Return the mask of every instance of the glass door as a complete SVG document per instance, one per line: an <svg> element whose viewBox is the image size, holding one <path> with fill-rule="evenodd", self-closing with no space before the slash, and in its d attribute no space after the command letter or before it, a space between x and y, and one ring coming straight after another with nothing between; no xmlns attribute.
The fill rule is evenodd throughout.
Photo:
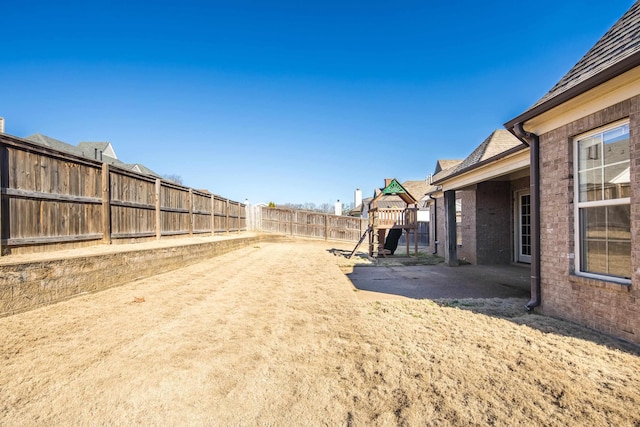
<svg viewBox="0 0 640 427"><path fill-rule="evenodd" d="M517 243L517 262L530 263L531 261L531 198L529 193L519 193L517 201L518 219L518 226L516 235Z"/></svg>

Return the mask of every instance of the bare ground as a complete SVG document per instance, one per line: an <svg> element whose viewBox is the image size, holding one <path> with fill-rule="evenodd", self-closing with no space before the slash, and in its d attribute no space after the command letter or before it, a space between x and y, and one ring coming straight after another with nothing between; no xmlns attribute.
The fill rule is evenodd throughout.
<svg viewBox="0 0 640 427"><path fill-rule="evenodd" d="M457 301L403 300L363 301L340 269L351 262L327 250L345 247L317 242L260 244L195 265L26 313L0 319L0 425L509 425L581 426L586 425L640 426L640 353L637 348L563 321L522 313L522 300L461 300Z"/></svg>

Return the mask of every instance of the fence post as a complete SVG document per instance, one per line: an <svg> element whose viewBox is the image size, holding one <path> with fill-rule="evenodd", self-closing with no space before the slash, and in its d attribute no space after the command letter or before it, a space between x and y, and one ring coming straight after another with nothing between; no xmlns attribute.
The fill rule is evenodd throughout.
<svg viewBox="0 0 640 427"><path fill-rule="evenodd" d="M295 212L294 210L290 210L290 233L293 237L294 233L294 220Z"/></svg>
<svg viewBox="0 0 640 427"><path fill-rule="evenodd" d="M5 236L1 234L3 229L2 224L2 220L5 203L4 202L2 193L6 192L6 187L8 187L9 176L8 160L7 149L5 146L1 146L0 149L0 256L2 256L2 238L8 238L8 235Z"/></svg>
<svg viewBox="0 0 640 427"><path fill-rule="evenodd" d="M211 196L211 201L210 205L211 213L211 236L215 236L215 197L212 193Z"/></svg>
<svg viewBox="0 0 640 427"><path fill-rule="evenodd" d="M161 227L161 179L157 178L155 185L155 219L156 239L161 239L162 232Z"/></svg>
<svg viewBox="0 0 640 427"><path fill-rule="evenodd" d="M325 241L328 240L329 235L328 218L328 214L325 213L324 215L325 229Z"/></svg>
<svg viewBox="0 0 640 427"><path fill-rule="evenodd" d="M103 163L101 172L102 198L102 220L103 238L102 240L104 244L111 244L111 206L110 172L109 163Z"/></svg>
<svg viewBox="0 0 640 427"><path fill-rule="evenodd" d="M225 201L226 207L226 224L225 228L226 230L226 234L228 234L230 233L229 220L229 210L230 206L229 199L226 199L226 203Z"/></svg>
<svg viewBox="0 0 640 427"><path fill-rule="evenodd" d="M193 232L194 214L193 215L194 209L194 200L193 189L189 187L189 219L188 223L189 235L191 237L193 236Z"/></svg>

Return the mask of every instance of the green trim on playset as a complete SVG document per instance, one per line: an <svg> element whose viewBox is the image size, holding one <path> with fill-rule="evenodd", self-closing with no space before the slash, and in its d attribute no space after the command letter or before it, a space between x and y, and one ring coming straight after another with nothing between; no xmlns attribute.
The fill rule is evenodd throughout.
<svg viewBox="0 0 640 427"><path fill-rule="evenodd" d="M393 179L382 191L383 194L388 195L400 194L401 193L406 194L407 192L406 191L399 182L395 179Z"/></svg>

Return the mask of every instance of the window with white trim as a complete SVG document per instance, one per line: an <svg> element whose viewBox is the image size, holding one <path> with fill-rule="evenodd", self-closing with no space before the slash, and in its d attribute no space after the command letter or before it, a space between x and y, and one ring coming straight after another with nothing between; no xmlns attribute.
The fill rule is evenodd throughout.
<svg viewBox="0 0 640 427"><path fill-rule="evenodd" d="M576 272L595 277L605 276L626 280L631 278L630 188L629 123L625 122L612 125L575 138L575 157L577 168L575 192L576 208L575 216L576 244Z"/></svg>

